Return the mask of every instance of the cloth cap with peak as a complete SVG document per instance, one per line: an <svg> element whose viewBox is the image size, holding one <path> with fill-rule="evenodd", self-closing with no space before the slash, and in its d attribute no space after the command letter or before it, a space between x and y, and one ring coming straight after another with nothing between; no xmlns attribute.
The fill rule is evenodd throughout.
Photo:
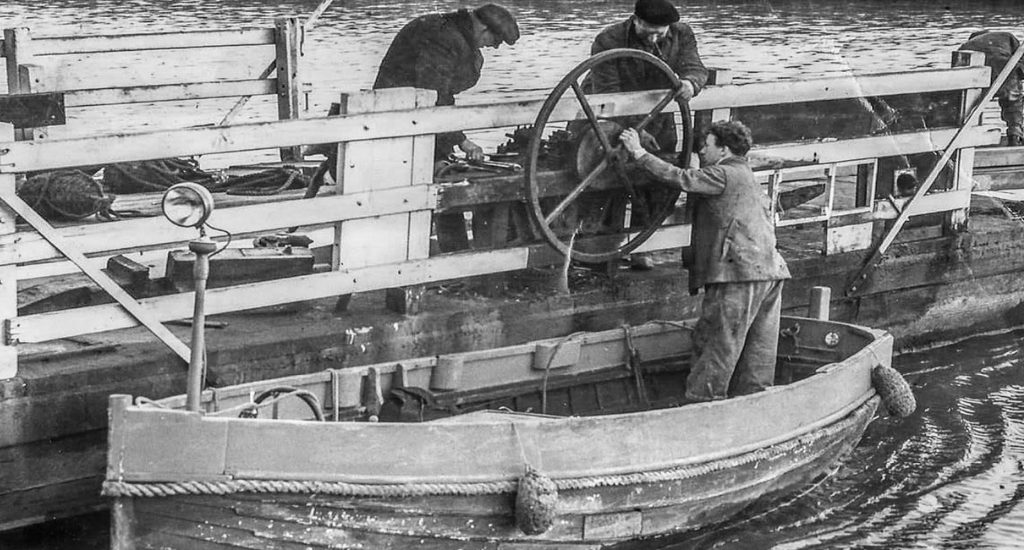
<svg viewBox="0 0 1024 550"><path fill-rule="evenodd" d="M502 7L495 4L486 4L473 10L475 16L494 33L506 43L510 45L514 44L520 35L519 29L516 21L509 11Z"/></svg>
<svg viewBox="0 0 1024 550"><path fill-rule="evenodd" d="M678 10L669 0L637 0L634 12L636 16L649 24L659 26L667 26L680 20L680 16Z"/></svg>

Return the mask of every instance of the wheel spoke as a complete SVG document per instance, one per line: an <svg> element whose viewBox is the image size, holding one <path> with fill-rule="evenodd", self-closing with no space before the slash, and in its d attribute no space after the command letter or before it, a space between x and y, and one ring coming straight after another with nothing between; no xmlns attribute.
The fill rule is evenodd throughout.
<svg viewBox="0 0 1024 550"><path fill-rule="evenodd" d="M601 131L599 122L592 108L577 81L572 81L571 86L593 129L600 144L604 150L604 154L606 158L614 151L606 135Z"/></svg>
<svg viewBox="0 0 1024 550"><path fill-rule="evenodd" d="M558 216L563 213L566 208L596 179L598 175L608 167L609 161L603 158L598 164L550 213L545 216L545 222L549 227Z"/></svg>
<svg viewBox="0 0 1024 550"><path fill-rule="evenodd" d="M677 87L659 101L655 106L635 128L639 132L657 116L676 96L678 94L679 88Z"/></svg>
<svg viewBox="0 0 1024 550"><path fill-rule="evenodd" d="M649 197L641 195L646 189L621 160L622 146L616 143L613 130L602 132L608 122L598 116L594 107L583 92L582 76L602 63L612 63L622 59L636 60L652 64L670 81L666 94L651 111L638 117L643 120L634 128L642 130L654 120L678 94L681 84L677 76L667 64L650 54L638 50L618 49L599 53L577 66L556 85L540 110L534 124L534 138L530 142L525 169L527 192L533 225L539 229L542 238L559 251L581 261L595 263L612 260L630 252L655 233L671 209L672 200L663 205L659 194ZM577 168L581 173L588 172L584 178L548 212L541 204L547 196L538 180L539 161L541 149L540 135L566 93L571 87L588 121L581 128L592 128L596 135L592 141L584 132L580 135L590 141L587 152L589 156L584 162L577 156ZM585 193L598 188L604 190L606 183L619 193L628 193L627 199L632 205L634 223L632 228L620 228L616 231L621 239L605 239L600 232L590 249L568 248L557 228L561 219ZM684 150L693 131L689 125L688 114L684 114ZM606 171L613 170L615 182L610 180ZM688 113L688 106L680 106L681 112ZM586 167L592 162L597 165L592 168ZM602 149L596 150L595 140Z"/></svg>

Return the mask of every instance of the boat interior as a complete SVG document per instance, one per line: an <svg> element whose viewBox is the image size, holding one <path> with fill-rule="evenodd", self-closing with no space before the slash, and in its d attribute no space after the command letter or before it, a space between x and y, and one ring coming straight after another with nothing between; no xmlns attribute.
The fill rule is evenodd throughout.
<svg viewBox="0 0 1024 550"><path fill-rule="evenodd" d="M495 414L512 414L525 419L603 415L684 406L684 386L693 361L692 324L666 321L598 333L578 333L564 338L503 348L370 366L360 369L332 370L289 378L207 390L202 394L206 415L235 416L260 420L284 419L297 420L395 422L441 422L468 421ZM829 368L867 346L877 336L871 331L851 325L810 319L784 317L781 326L775 378L776 385L792 384ZM183 409L184 395L155 401L139 398L136 403Z"/></svg>

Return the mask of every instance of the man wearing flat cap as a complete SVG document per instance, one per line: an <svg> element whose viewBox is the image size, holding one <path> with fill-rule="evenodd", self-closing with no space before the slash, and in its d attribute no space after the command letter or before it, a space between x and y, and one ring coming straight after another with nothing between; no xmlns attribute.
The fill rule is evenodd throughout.
<svg viewBox="0 0 1024 550"><path fill-rule="evenodd" d="M399 31L382 60L373 89L412 87L437 91L437 106L454 105L456 95L474 86L479 80L483 63L482 47L498 48L502 43L514 44L520 35L516 20L508 10L495 4L486 4L471 10L463 9L453 12L428 14L415 18ZM436 219L439 246L442 252L469 248L462 213L439 214ZM483 160L483 149L467 138L463 132L450 132L436 135L434 160L444 160L456 145L471 160Z"/></svg>
<svg viewBox="0 0 1024 550"><path fill-rule="evenodd" d="M694 33L686 23L680 21L679 12L669 0L638 0L635 5L634 14L626 20L607 27L594 40L591 50L592 55L615 48L627 48L645 51L661 59L679 76L683 84L681 96L688 101L702 89L708 79L708 72L700 58ZM671 88L666 77L651 64L629 59L624 59L617 62L600 64L590 75L588 93L608 93ZM677 141L673 115L666 113L653 120L645 129L653 137L661 151L674 151Z"/></svg>
<svg viewBox="0 0 1024 550"><path fill-rule="evenodd" d="M686 23L680 21L679 12L669 0L639 0L635 3L634 14L624 21L611 25L600 32L593 42L591 50L592 55L616 48L629 48L651 53L666 63L681 79L683 87L679 94L687 101L701 90L708 78L708 72L700 58L694 33ZM671 84L663 73L650 63L632 59L622 59L603 63L594 68L584 83L586 93L612 93L672 88ZM674 152L677 144L674 113L661 113L651 120L642 134L645 147L653 151ZM668 200L669 194L662 190L642 190L647 205L653 205ZM655 265L649 256L633 254L630 258L631 268L643 270L650 269ZM624 206L613 201L603 207L607 223L614 224ZM619 123L626 127L637 125L643 116L618 118ZM635 212L634 223L642 225L646 223L643 212ZM689 158L690 152L682 152L681 158Z"/></svg>

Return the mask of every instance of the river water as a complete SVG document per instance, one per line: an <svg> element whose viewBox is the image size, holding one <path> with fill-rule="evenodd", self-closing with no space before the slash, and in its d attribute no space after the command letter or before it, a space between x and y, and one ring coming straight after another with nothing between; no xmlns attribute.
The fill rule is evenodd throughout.
<svg viewBox="0 0 1024 550"><path fill-rule="evenodd" d="M920 409L907 420L876 418L850 459L832 475L766 513L742 517L723 526L681 537L625 547L673 549L696 548L898 548L1007 549L1024 547L1024 367L1024 332L1008 332L896 358L897 367L913 382ZM1024 3L971 1L913 2L789 0L731 1L688 1L682 12L697 34L702 56L708 66L729 68L739 82L856 73L947 67L951 51L976 28L1012 30L1024 23ZM2 0L0 16L2 27L28 26L36 33L85 34L271 26L276 16L310 14L317 0ZM628 15L633 0L505 0L520 22L523 37L515 46L486 51L484 74L478 86L458 99L464 103L523 93L543 94L588 54L590 41L601 28ZM468 5L460 2L419 0L337 0L308 35L303 64L311 68L303 77L315 86L312 112L322 111L336 92L370 87L381 57L395 32L414 15ZM0 536L0 549L104 548L107 543L105 516L97 515ZM208 122L216 122L224 114L211 109Z"/></svg>

